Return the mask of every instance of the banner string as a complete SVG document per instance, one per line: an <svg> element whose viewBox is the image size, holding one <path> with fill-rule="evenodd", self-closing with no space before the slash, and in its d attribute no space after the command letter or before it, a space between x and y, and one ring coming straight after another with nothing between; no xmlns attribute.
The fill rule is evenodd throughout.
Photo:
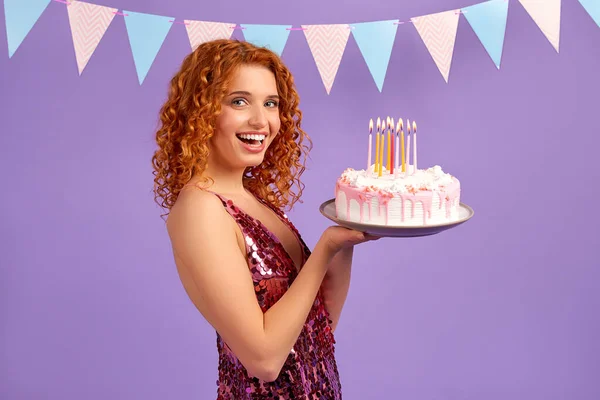
<svg viewBox="0 0 600 400"><path fill-rule="evenodd" d="M310 28L296 27L286 28L286 30L295 31L304 31ZM72 4L72 2L77 0L70 1L66 0L53 0L52 1L68 5ZM173 20L169 20L170 23L186 25L190 25L188 22L182 21ZM403 21L397 20L399 21L392 23L395 25L402 25L408 23L413 23L413 20ZM240 26L233 26L229 29L236 30L242 30L246 28ZM459 10L455 10L455 14L463 14L467 13L467 10L463 10L457 9ZM127 16L129 15L117 11L112 13L120 16ZM355 28L348 23L348 29L353 29ZM506 2L510 0L495 0L501 2Z"/></svg>

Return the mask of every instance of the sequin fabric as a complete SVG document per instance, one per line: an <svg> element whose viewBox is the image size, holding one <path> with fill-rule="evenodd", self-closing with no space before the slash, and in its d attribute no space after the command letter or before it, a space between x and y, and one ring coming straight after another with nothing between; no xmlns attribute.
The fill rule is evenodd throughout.
<svg viewBox="0 0 600 400"><path fill-rule="evenodd" d="M341 400L341 386L334 351L335 342L328 313L324 305L321 291L319 291L297 341L291 350L277 379L272 382L263 381L255 377L251 377L232 351L217 333L217 346L219 358L217 400L268 399ZM281 298L293 282L298 273L292 259L277 238L263 224L240 209L231 201L215 193L221 200L224 206L240 227L245 239L247 261L252 278L257 300L264 313ZM303 250L302 266L311 253L295 227L282 211L271 206L266 202L260 201L272 210L295 234Z"/></svg>

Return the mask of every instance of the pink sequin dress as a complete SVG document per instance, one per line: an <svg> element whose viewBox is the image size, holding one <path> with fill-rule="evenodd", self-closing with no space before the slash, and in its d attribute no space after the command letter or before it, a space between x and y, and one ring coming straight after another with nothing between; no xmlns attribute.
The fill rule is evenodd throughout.
<svg viewBox="0 0 600 400"><path fill-rule="evenodd" d="M338 400L342 398L340 381L334 351L335 342L328 313L324 305L321 291L319 291L300 334L289 354L277 379L272 382L266 382L254 377L250 377L244 367L217 332L217 347L219 356L218 379L218 400L266 399L323 400ZM220 198L225 208L238 224L245 238L247 260L252 277L257 300L264 313L283 296L297 276L297 271L293 261L275 235L270 232L259 220L255 219L240 209L231 201L218 194L213 193ZM268 207L292 230L303 250L302 265L306 262L310 252L297 230L284 213L266 202L259 199L264 205Z"/></svg>

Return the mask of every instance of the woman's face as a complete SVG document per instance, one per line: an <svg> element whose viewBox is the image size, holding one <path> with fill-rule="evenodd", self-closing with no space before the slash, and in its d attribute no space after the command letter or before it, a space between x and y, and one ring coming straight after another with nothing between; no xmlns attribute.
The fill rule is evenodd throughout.
<svg viewBox="0 0 600 400"><path fill-rule="evenodd" d="M274 139L280 129L279 106L279 100L275 77L271 71L265 67L253 65L242 65L234 75L229 88L223 100L221 112L216 121L216 130L210 145L212 160L230 168L241 169L261 164L266 150Z"/></svg>

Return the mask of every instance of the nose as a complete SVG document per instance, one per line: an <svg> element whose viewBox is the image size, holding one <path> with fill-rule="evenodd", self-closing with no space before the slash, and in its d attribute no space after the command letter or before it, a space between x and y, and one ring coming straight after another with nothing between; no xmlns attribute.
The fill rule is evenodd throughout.
<svg viewBox="0 0 600 400"><path fill-rule="evenodd" d="M261 105L257 105L252 108L248 123L255 129L260 129L265 127L268 125L268 121L265 108Z"/></svg>

